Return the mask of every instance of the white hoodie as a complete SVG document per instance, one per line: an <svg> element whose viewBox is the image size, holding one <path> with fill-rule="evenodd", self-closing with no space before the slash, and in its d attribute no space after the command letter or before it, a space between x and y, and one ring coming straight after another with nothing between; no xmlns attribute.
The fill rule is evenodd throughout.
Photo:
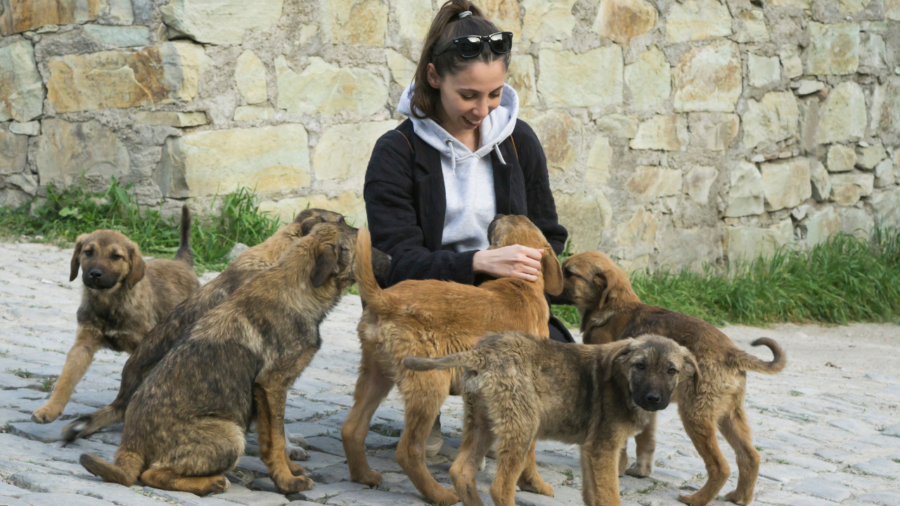
<svg viewBox="0 0 900 506"><path fill-rule="evenodd" d="M474 153L466 146L431 119L418 119L412 115L410 103L414 82L401 95L397 110L411 119L416 134L440 153L446 197L446 211L443 228L442 247L459 252L488 249L489 244L486 231L496 212L496 205L490 152L495 150L501 164L506 163L497 145L509 138L515 128L519 106L519 99L514 89L508 85L504 85L499 107L491 112L480 124L480 146Z"/></svg>

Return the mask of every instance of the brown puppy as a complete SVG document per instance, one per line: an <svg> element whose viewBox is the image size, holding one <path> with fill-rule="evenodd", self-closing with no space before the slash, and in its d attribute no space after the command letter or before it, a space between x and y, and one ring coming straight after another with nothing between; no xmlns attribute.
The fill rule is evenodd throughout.
<svg viewBox="0 0 900 506"><path fill-rule="evenodd" d="M277 489L288 493L310 489L314 483L302 475L304 469L286 458L283 426L286 392L323 344L318 330L321 322L353 281L356 230L345 223L318 223L307 235L294 241L275 265L238 289L231 297L200 319L149 374L128 405L123 436L113 465L86 453L80 459L86 470L107 480L129 486L139 477L144 485L205 495L224 491L229 483L223 473L234 468L244 449L244 432L255 418L261 456Z"/></svg>
<svg viewBox="0 0 900 506"><path fill-rule="evenodd" d="M464 367L464 392L465 416L462 442L458 456L450 470L451 479L465 506L483 506L475 481L478 466L497 436L497 470L490 492L495 506L513 506L516 482L524 467L526 453L535 438L555 440L582 446L583 498L587 506L615 506L619 504L617 460L629 437L641 431L650 421L653 412L667 408L670 398L691 393L699 378L695 360L688 350L669 339L650 335L601 346L569 345L535 337L523 332L505 332L484 337L472 350L435 359L406 357L402 363L414 372Z"/></svg>
<svg viewBox="0 0 900 506"><path fill-rule="evenodd" d="M87 436L103 428L123 421L128 403L141 384L144 378L181 338L186 330L208 312L226 300L234 291L273 265L294 240L307 234L315 224L323 222L342 223L344 218L341 214L319 209L307 209L298 214L293 222L282 227L266 241L243 252L217 277L198 289L187 299L176 307L147 335L133 355L129 357L123 369L120 388L116 399L108 406L74 421L63 428L62 435L68 441ZM387 261L374 266L381 269L377 275L382 275L387 269Z"/></svg>
<svg viewBox="0 0 900 506"><path fill-rule="evenodd" d="M97 350L101 347L133 353L147 333L175 307L200 286L193 268L193 256L189 243L191 220L187 206L182 207L180 243L174 260L159 259L144 263L138 245L119 232L111 230L99 230L78 237L71 263L70 281L74 281L81 267L84 287L81 304L77 313L77 329L75 343L69 352L61 374L47 403L32 414L32 421L39 423L48 423L57 419L64 409L76 386L88 369Z"/></svg>
<svg viewBox="0 0 900 506"><path fill-rule="evenodd" d="M585 344L600 344L649 333L662 335L674 340L691 351L697 359L702 378L696 393L678 398L679 412L685 429L705 463L709 478L702 488L694 494L679 496L681 501L694 506L704 506L715 498L730 476L730 469L718 446L716 435L717 426L735 451L739 470L737 489L725 495L726 500L745 505L751 502L759 468L759 455L753 445L744 407L747 370L775 375L786 366L786 358L778 343L764 337L753 342L753 346L765 345L773 351L773 361L765 362L737 348L727 336L707 322L659 307L642 304L633 290L627 275L604 254L594 251L572 256L563 263L566 280L565 291L553 301L575 305L582 317L582 331ZM631 476L644 477L650 475L655 448L655 418L645 431L636 437L638 459L626 472Z"/></svg>
<svg viewBox="0 0 900 506"><path fill-rule="evenodd" d="M350 471L351 480L374 486L382 481L381 475L370 468L366 460L365 439L371 418L379 405L396 383L405 401L405 427L395 452L396 460L416 487L430 502L452 504L458 501L457 493L438 484L425 465L424 443L446 397L461 391L461 370L413 373L401 365L406 356L440 357L451 353L468 350L486 333L507 330L522 330L548 339L549 308L544 293L558 294L562 289L562 278L560 265L552 249L538 228L525 217L497 215L487 231L492 249L515 244L543 249L541 276L534 282L510 278L489 281L475 286L432 280L408 280L384 290L377 285L369 264L370 236L367 230L361 230L357 246L357 274L360 294L365 307L358 329L362 350L360 373L354 396L354 404L342 428L342 440ZM519 482L521 487L551 496L554 490L537 475L532 444L526 468Z"/></svg>

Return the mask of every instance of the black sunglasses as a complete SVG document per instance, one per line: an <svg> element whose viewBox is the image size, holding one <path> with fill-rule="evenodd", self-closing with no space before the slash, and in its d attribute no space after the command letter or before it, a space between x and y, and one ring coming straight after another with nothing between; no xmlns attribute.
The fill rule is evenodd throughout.
<svg viewBox="0 0 900 506"><path fill-rule="evenodd" d="M478 56L482 51L484 47L484 43L487 42L491 50L496 54L505 54L511 51L512 46L513 32L497 32L492 34L484 36L470 35L459 37L445 43L434 50L434 56L440 55L455 45L461 57L466 58L472 58Z"/></svg>

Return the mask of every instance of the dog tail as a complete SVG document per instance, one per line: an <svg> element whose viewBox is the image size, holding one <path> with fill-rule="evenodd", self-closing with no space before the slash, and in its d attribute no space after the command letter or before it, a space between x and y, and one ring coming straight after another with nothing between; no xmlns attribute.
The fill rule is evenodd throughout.
<svg viewBox="0 0 900 506"><path fill-rule="evenodd" d="M460 352L437 358L431 358L408 356L403 359L403 365L410 370L418 371L443 370L458 367L465 367L474 368L475 365L471 359L471 352Z"/></svg>
<svg viewBox="0 0 900 506"><path fill-rule="evenodd" d="M786 356L779 344L771 338L760 338L751 343L752 346L766 346L773 352L773 360L770 362L763 361L741 350L737 350L732 356L732 360L735 366L741 370L746 371L752 371L769 374L775 374L780 372L786 367Z"/></svg>
<svg viewBox="0 0 900 506"><path fill-rule="evenodd" d="M190 245L191 227L191 214L187 205L183 205L181 217L180 232L179 247L175 256L175 260L181 260L193 267L193 252Z"/></svg>
<svg viewBox="0 0 900 506"><path fill-rule="evenodd" d="M356 279L359 293L365 307L370 307L375 311L379 313L384 312L388 305L387 297L379 285L375 277L372 264L372 254L371 235L369 231L366 227L361 227L358 232L356 247L356 255L354 269Z"/></svg>
<svg viewBox="0 0 900 506"><path fill-rule="evenodd" d="M129 450L120 450L116 453L115 464L112 464L92 454L82 454L79 459L82 466L92 474L97 476L108 482L117 483L129 487L134 484L144 469L144 459L139 453Z"/></svg>

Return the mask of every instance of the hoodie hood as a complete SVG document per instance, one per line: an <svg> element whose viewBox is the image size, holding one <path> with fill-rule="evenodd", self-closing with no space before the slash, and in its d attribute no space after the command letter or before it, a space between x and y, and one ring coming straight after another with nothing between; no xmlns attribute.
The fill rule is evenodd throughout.
<svg viewBox="0 0 900 506"><path fill-rule="evenodd" d="M516 91L510 86L504 83L500 105L483 120L480 126L480 143L478 148L474 153L466 146L450 134L433 120L428 118L420 119L412 115L411 104L411 98L415 83L411 83L402 93L398 106L398 111L411 119L416 134L423 140L438 151L441 155L450 158L453 171L459 163L463 163L472 158L479 159L488 155L492 150L496 152L501 163L506 164L499 150L498 145L511 135L515 129L519 108L519 101Z"/></svg>

